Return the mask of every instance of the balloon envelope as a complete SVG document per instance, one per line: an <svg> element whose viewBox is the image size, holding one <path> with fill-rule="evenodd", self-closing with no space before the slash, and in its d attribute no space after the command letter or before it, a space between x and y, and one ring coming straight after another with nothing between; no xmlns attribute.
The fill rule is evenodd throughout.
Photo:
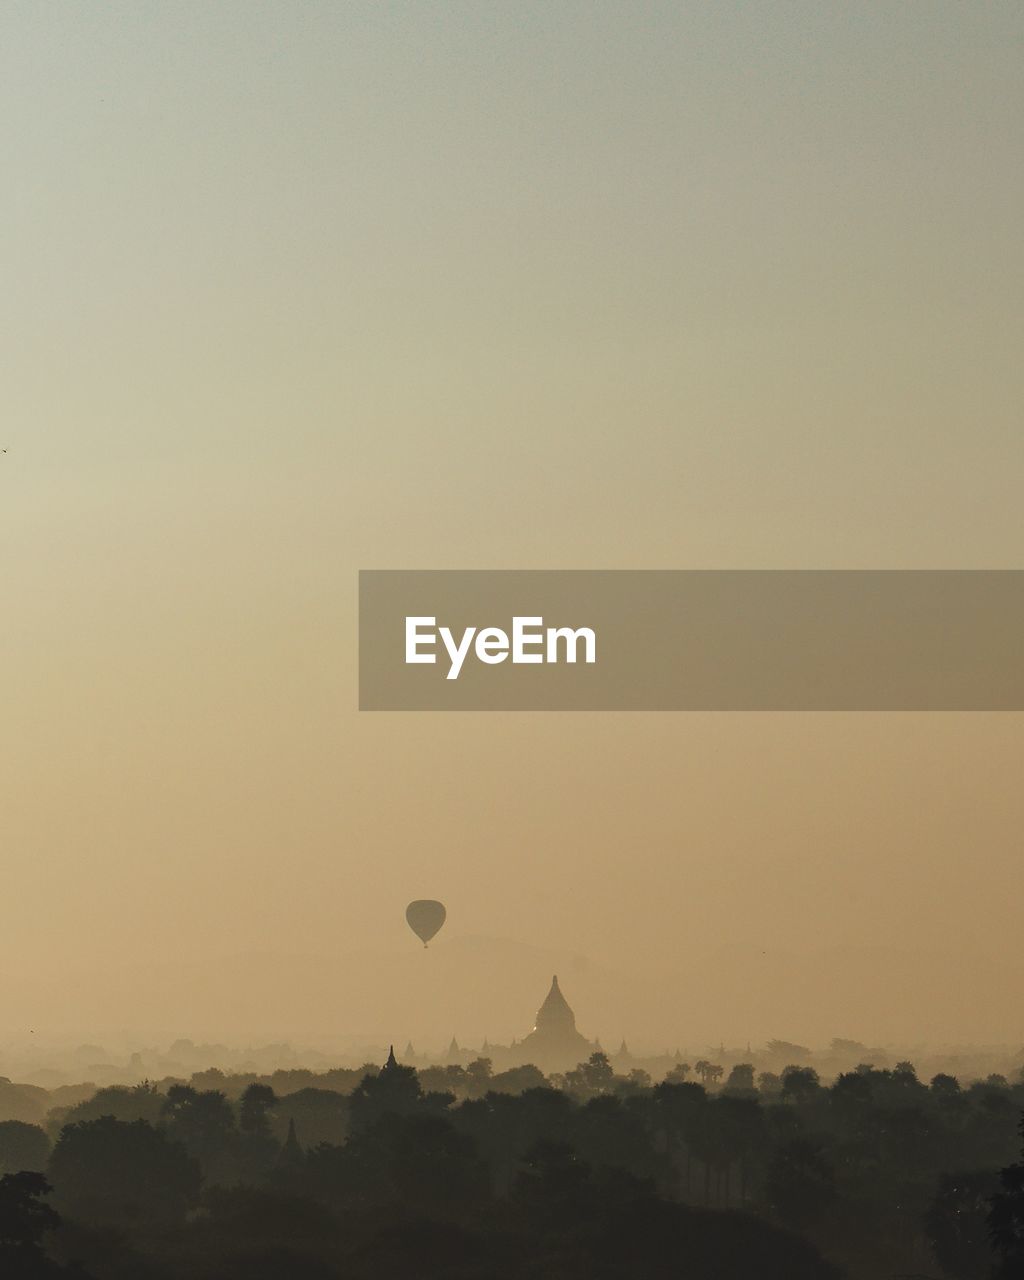
<svg viewBox="0 0 1024 1280"><path fill-rule="evenodd" d="M446 919L446 910L442 902L431 900L417 900L410 903L406 910L406 918L410 927L423 942L425 946L439 931Z"/></svg>

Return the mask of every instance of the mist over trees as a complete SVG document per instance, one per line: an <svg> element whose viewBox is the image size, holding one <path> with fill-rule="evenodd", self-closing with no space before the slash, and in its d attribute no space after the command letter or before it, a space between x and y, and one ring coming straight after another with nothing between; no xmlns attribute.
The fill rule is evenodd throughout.
<svg viewBox="0 0 1024 1280"><path fill-rule="evenodd" d="M105 1280L193 1277L491 1277L514 1280L520 1277L692 1277L830 1280L906 1275L963 1280L1014 1280L1024 1274L1024 1079L995 1074L970 1082L942 1072L922 1081L909 1060L882 1068L864 1064L823 1079L807 1054L773 1072L751 1062L677 1061L657 1079L623 1048L613 1058L599 1051L565 1072L545 1076L532 1064L496 1073L486 1056L414 1068L391 1054L383 1067L282 1070L261 1078L206 1069L183 1079L93 1089L70 1105L40 1106L39 1122L0 1119L0 1276L74 1276Z"/></svg>

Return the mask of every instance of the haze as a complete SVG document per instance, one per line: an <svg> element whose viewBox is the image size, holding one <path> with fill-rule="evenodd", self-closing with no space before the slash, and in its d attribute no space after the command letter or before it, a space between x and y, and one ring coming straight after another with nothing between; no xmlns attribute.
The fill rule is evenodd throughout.
<svg viewBox="0 0 1024 1280"><path fill-rule="evenodd" d="M2 18L0 108L6 176L0 479L0 810L3 874L0 987L9 1038L119 1035L510 1036L525 1032L557 965L585 1033L671 1046L766 1039L1021 1042L1019 923L1024 725L1019 715L359 715L355 709L355 574L360 567L1021 567L1021 83L1022 10L1014 4L591 3L9 5ZM426 954L405 927L406 901L443 899L449 925Z"/></svg>

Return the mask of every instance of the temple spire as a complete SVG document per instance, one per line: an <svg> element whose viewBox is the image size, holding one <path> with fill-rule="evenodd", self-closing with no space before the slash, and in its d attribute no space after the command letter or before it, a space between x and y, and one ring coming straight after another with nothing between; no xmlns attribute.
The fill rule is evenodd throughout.
<svg viewBox="0 0 1024 1280"><path fill-rule="evenodd" d="M305 1160L304 1152L297 1138L294 1118L289 1118L289 1124L287 1137L277 1157L277 1167L284 1169L297 1169L303 1165Z"/></svg>
<svg viewBox="0 0 1024 1280"><path fill-rule="evenodd" d="M575 1030L575 1016L559 987L557 975L553 975L550 990L536 1016L535 1029L564 1029L570 1031Z"/></svg>
<svg viewBox="0 0 1024 1280"><path fill-rule="evenodd" d="M514 1063L529 1063L545 1071L561 1071L586 1060L598 1046L584 1037L577 1029L575 1015L561 990L557 973L551 977L550 988L536 1015L533 1030L518 1045L513 1041Z"/></svg>

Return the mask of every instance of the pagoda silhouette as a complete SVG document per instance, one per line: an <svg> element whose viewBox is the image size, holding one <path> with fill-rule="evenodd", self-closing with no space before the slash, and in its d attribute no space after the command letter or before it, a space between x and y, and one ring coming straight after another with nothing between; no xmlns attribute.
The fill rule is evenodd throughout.
<svg viewBox="0 0 1024 1280"><path fill-rule="evenodd" d="M537 1012L533 1029L523 1040L515 1044L515 1056L519 1063L532 1063L544 1071L564 1071L587 1059L596 1050L596 1043L589 1041L577 1030L574 1012L563 995L555 974L547 996Z"/></svg>

